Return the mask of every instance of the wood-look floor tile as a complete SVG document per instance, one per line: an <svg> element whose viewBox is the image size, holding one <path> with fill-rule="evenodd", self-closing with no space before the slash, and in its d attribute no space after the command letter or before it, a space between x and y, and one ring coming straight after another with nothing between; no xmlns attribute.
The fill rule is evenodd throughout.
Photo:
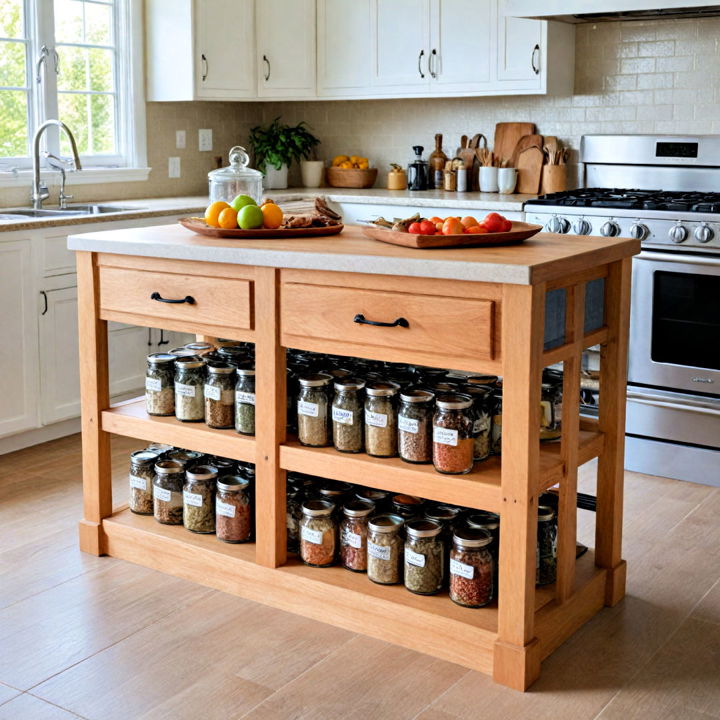
<svg viewBox="0 0 720 720"><path fill-rule="evenodd" d="M2 683L0 683L0 705L4 704L21 693L22 692L18 690Z"/></svg>
<svg viewBox="0 0 720 720"><path fill-rule="evenodd" d="M693 618L699 619L711 622L720 623L720 578L702 599L695 609L692 614Z"/></svg>
<svg viewBox="0 0 720 720"><path fill-rule="evenodd" d="M419 714L412 720L458 720L457 716L449 714L434 707L430 707Z"/></svg>
<svg viewBox="0 0 720 720"><path fill-rule="evenodd" d="M245 716L245 720L400 720L409 720L425 709L430 702L453 685L469 671L462 667L366 637L356 636L321 662L281 689Z"/></svg>
<svg viewBox="0 0 720 720"><path fill-rule="evenodd" d="M61 708L43 701L29 694L22 694L14 699L0 706L0 720L77 720L78 716Z"/></svg>

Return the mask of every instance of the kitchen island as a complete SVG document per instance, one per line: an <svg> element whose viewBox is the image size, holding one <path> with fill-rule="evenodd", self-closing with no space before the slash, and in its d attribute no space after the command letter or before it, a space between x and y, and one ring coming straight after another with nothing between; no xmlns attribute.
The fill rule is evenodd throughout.
<svg viewBox="0 0 720 720"><path fill-rule="evenodd" d="M122 558L243 597L389 641L491 674L498 683L525 690L539 675L541 661L604 606L617 604L625 593L625 565L621 554L625 386L631 257L639 251L639 240L541 234L518 246L424 251L385 245L365 238L358 228L348 228L338 237L283 240L222 240L198 236L176 225L70 236L69 247L77 252L82 400L84 516L80 524L80 546L85 552ZM439 475L432 467L302 446L286 432L286 348L495 374L503 376L502 454L478 463L468 475ZM289 470L496 512L501 516L499 602L473 610L454 605L446 595L417 596L398 586L380 586L340 567L310 568L286 554L286 474ZM201 338L225 338L256 343L256 437L146 415L143 399L110 406L108 394L107 321L193 332ZM131 513L123 502L113 504L109 440L112 433L256 463L256 541L233 546ZM538 494L559 484L557 582L535 588ZM576 562L577 467L598 457L596 541L594 549ZM542 368L562 361L564 366L562 438L558 443L539 443ZM597 421L579 419L581 350L598 343L602 346L600 381L602 401ZM559 344L544 346L546 293L561 290L564 298L564 336ZM604 322L588 329L585 304L586 285L599 279L604 280ZM391 326L358 324L357 314Z"/></svg>

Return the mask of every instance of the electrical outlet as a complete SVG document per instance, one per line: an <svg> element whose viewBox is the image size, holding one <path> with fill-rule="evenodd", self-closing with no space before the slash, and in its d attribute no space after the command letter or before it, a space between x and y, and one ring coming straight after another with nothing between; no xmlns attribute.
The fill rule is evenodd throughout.
<svg viewBox="0 0 720 720"><path fill-rule="evenodd" d="M186 130L177 130L176 133L176 149L186 149Z"/></svg>
<svg viewBox="0 0 720 720"><path fill-rule="evenodd" d="M199 151L212 151L212 129L200 129L198 132Z"/></svg>
<svg viewBox="0 0 720 720"><path fill-rule="evenodd" d="M168 178L181 178L181 162L180 157L168 157Z"/></svg>

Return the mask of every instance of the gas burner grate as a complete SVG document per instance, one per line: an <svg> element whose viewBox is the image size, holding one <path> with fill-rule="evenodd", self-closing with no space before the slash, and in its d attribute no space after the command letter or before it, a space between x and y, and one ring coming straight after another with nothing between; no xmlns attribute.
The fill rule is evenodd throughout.
<svg viewBox="0 0 720 720"><path fill-rule="evenodd" d="M694 192L628 189L586 188L543 195L531 203L535 205L570 207L585 207L674 211L708 213L720 213L720 193L710 192Z"/></svg>

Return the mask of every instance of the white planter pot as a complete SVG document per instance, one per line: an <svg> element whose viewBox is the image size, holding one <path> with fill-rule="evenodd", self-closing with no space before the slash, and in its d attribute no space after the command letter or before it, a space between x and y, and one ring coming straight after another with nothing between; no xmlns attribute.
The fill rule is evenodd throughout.
<svg viewBox="0 0 720 720"><path fill-rule="evenodd" d="M264 188L267 189L286 189L288 186L288 166L284 165L278 170L268 164L265 171Z"/></svg>
<svg viewBox="0 0 720 720"><path fill-rule="evenodd" d="M303 186L307 188L317 188L322 185L324 174L324 161L311 161L303 160L301 163L301 174Z"/></svg>

